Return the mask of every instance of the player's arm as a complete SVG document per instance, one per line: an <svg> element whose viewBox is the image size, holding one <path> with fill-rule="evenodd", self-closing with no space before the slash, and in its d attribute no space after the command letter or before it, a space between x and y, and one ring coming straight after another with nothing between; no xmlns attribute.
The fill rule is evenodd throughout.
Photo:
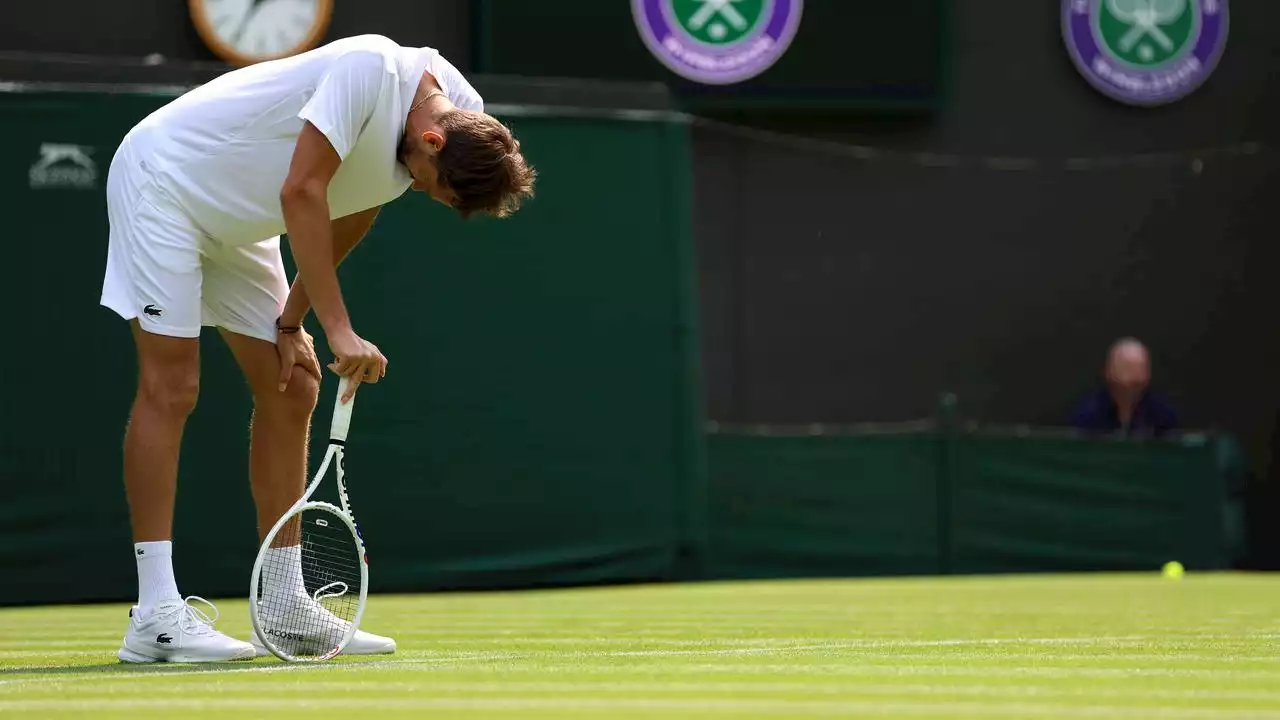
<svg viewBox="0 0 1280 720"><path fill-rule="evenodd" d="M340 218L332 221L333 265L337 268L356 245L365 237L372 226L381 208L374 208ZM281 316L281 324L285 326L299 326L311 309L311 302L299 276L293 283L284 309Z"/></svg>
<svg viewBox="0 0 1280 720"><path fill-rule="evenodd" d="M339 167L357 143L368 120L377 107L387 73L385 57L379 52L355 49L335 59L298 115L303 122L287 177L280 192L281 206L300 282L321 324L335 359L330 368L352 380L350 392L361 382L375 382L385 373L386 359L375 347L355 334L340 291L334 260L335 252L334 230L328 203L328 188Z"/></svg>
<svg viewBox="0 0 1280 720"><path fill-rule="evenodd" d="M307 121L299 136L288 175L281 190L280 201L298 276L295 286L305 287L309 299L326 333L337 334L352 328L341 294L336 272L334 235L327 197L329 183L341 165L341 159L325 135Z"/></svg>

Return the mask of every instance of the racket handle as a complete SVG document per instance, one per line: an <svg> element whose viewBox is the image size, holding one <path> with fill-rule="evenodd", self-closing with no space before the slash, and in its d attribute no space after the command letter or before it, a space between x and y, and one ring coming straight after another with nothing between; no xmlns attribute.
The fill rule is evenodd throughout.
<svg viewBox="0 0 1280 720"><path fill-rule="evenodd" d="M342 397L348 390L350 386L350 378L342 376L338 387L331 427L330 438L335 441L345 442L348 434L355 398L354 394L346 404L342 403Z"/></svg>

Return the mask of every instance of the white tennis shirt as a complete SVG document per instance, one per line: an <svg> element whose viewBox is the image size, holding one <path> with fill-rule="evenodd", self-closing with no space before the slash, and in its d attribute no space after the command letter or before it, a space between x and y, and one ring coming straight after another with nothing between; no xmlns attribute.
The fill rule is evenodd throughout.
<svg viewBox="0 0 1280 720"><path fill-rule="evenodd" d="M343 161L329 187L328 197L332 219L388 203L403 194L413 181L407 169L398 162L397 151L405 130L406 117L424 71L432 73L449 99L459 108L483 111L482 98L455 67L432 48L406 48L381 35L366 35L343 39L296 56L237 69L187 93L146 118L130 134L130 141L159 187L182 206L203 232L225 245L253 245L286 232L279 198L304 121L309 121L325 134Z"/></svg>

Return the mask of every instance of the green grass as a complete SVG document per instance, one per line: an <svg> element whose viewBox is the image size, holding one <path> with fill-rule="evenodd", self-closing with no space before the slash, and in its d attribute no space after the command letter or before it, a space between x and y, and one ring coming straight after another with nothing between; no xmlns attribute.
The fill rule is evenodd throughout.
<svg viewBox="0 0 1280 720"><path fill-rule="evenodd" d="M1163 580L1155 574L700 584L512 593L372 597L364 627L398 637L398 655L298 666L267 659L221 666L122 666L113 657L127 619L124 605L10 609L0 611L0 717L185 718L189 717L356 718L727 718L873 717L999 718L1280 718L1280 577L1190 574L1182 581ZM221 629L247 637L247 613L243 601L223 601Z"/></svg>

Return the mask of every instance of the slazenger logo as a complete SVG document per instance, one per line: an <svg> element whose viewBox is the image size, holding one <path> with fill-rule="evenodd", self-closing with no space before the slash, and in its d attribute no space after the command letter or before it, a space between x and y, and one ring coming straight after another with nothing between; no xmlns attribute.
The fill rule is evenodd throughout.
<svg viewBox="0 0 1280 720"><path fill-rule="evenodd" d="M93 189L97 183L98 172L96 164L90 156L95 149L87 146L51 143L43 143L40 147L40 158L29 170L29 186L34 189L64 188L83 189Z"/></svg>

